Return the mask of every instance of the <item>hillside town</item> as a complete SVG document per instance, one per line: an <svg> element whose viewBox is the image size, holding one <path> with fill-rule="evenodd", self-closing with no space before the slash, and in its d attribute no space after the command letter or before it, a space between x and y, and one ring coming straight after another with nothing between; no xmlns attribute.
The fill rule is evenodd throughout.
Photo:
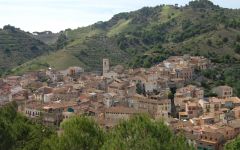
<svg viewBox="0 0 240 150"><path fill-rule="evenodd" d="M162 119L172 130L176 134L180 132L184 134L188 142L198 149L211 149L213 150L222 149L226 142L237 137L240 132L240 98L234 96L232 87L227 85L223 85L213 88L212 91L215 95L214 97L205 97L203 87L193 84L192 81L197 79L196 72L207 69L212 67L212 63L206 58L202 56L193 56L186 55L182 56L172 56L160 63L148 68L125 69L122 65L111 66L109 58L103 59L102 66L102 74L98 74L90 72L85 72L83 68L79 67L71 67L65 70L58 71L53 68L34 72L28 72L21 76L10 76L0 79L0 107L10 102L15 101L18 105L18 111L30 119L35 122L43 123L44 125L59 129L60 123L76 115L86 115L92 118L105 129L109 129L115 126L122 120L126 120L135 115L142 114L147 114L154 120Z"/></svg>

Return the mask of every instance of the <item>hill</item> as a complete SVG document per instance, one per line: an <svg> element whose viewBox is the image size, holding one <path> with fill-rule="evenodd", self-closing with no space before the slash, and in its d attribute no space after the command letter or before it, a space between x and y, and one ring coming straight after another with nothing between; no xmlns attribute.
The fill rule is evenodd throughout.
<svg viewBox="0 0 240 150"><path fill-rule="evenodd" d="M51 51L53 49L48 46L42 42L33 38L31 34L23 31L12 26L8 25L1 29L0 30L0 74L12 68L22 64L45 53L47 53Z"/></svg>
<svg viewBox="0 0 240 150"><path fill-rule="evenodd" d="M132 67L149 67L153 64L157 63L170 55L179 55L188 53L194 55L204 55L216 62L223 62L224 58L228 58L235 61L239 61L240 57L240 10L226 9L218 6L207 0L200 0L191 2L187 6L183 7L164 5L153 7L145 7L139 10L127 13L121 13L114 16L108 22L99 22L89 26L72 30L70 28L62 33L67 37L65 43L62 47L63 49L45 56L40 57L16 69L19 70L29 70L31 65L41 62L48 64L57 69L61 69L73 65L80 65L84 67L88 70L100 70L102 58L107 57L111 59L112 64L123 64Z"/></svg>

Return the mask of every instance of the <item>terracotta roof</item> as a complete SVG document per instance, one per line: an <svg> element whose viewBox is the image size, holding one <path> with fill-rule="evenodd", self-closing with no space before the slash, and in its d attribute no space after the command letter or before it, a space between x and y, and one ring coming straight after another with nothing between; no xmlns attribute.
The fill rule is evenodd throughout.
<svg viewBox="0 0 240 150"><path fill-rule="evenodd" d="M43 104L40 103L36 101L32 101L34 102L30 102L26 104L26 108L31 109L42 109Z"/></svg>
<svg viewBox="0 0 240 150"><path fill-rule="evenodd" d="M231 98L227 98L222 101L229 102L229 101L235 103L240 103L240 98L236 97L229 97Z"/></svg>

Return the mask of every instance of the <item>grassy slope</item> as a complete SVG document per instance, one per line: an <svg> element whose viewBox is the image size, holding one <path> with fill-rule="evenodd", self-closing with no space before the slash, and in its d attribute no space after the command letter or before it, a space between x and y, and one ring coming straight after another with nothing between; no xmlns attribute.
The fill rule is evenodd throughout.
<svg viewBox="0 0 240 150"><path fill-rule="evenodd" d="M110 27L112 28L108 31L107 36L111 37L117 35L122 32L127 28L128 28L130 22L131 22L130 18L129 20L121 19L123 20L119 20L117 24L112 27Z"/></svg>

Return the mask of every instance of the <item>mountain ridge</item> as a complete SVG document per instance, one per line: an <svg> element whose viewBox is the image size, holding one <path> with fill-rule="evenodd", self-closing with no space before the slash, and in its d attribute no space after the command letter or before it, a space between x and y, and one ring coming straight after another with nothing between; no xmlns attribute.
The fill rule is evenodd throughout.
<svg viewBox="0 0 240 150"><path fill-rule="evenodd" d="M128 67L149 67L154 64L159 62L171 55L180 55L184 54L199 55L205 56L216 62L223 62L226 56L235 61L239 61L240 56L237 48L239 44L237 37L240 33L240 10L222 8L207 0L193 1L183 7L179 7L175 5L161 5L154 7L145 7L139 10L114 15L109 21L103 22L98 22L92 25L86 27L74 29L67 29L61 33L65 36L59 45L59 50L48 55L41 56L12 70L13 73L18 73L29 70L42 68L42 66L38 67L31 67L32 64L45 63L54 68L59 69L64 69L73 65L78 65L83 67L87 70L101 70L101 62L102 58L110 58L112 65L122 64Z"/></svg>

